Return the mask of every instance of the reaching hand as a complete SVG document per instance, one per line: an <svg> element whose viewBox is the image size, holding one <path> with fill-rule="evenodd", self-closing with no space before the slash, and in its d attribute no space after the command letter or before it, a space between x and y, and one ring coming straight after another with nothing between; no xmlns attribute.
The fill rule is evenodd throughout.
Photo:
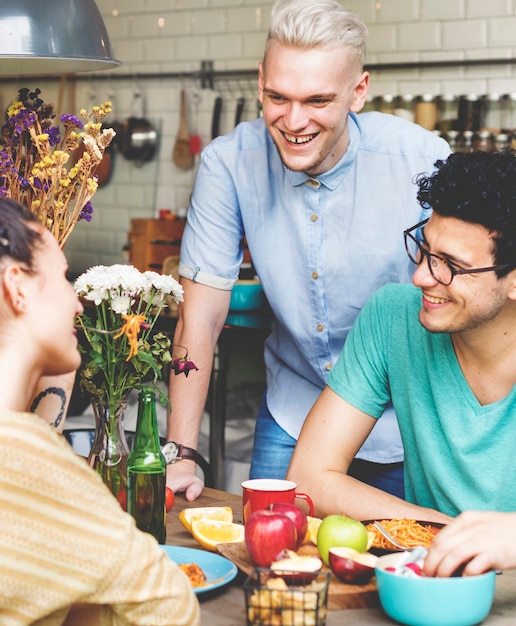
<svg viewBox="0 0 516 626"><path fill-rule="evenodd" d="M184 492L187 500L190 501L197 499L200 495L204 487L204 482L196 474L196 465L191 461L183 460L176 463L169 465L167 469L167 486L171 488L174 492Z"/></svg>
<svg viewBox="0 0 516 626"><path fill-rule="evenodd" d="M462 575L476 575L492 569L507 569L516 568L516 513L482 512L464 512L451 522L439 532L433 541L425 561L423 571L427 576L450 576L464 565Z"/></svg>

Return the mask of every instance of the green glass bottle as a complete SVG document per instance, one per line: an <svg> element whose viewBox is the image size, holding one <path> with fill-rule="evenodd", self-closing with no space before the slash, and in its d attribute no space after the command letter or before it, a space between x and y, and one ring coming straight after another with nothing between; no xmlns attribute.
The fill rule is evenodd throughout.
<svg viewBox="0 0 516 626"><path fill-rule="evenodd" d="M138 528L153 535L160 544L165 544L166 536L166 503L165 499L166 477L166 462L161 450L158 431L155 400L155 394L152 389L144 388L139 395L137 426L132 451L128 458L127 503L129 513L134 517Z"/></svg>

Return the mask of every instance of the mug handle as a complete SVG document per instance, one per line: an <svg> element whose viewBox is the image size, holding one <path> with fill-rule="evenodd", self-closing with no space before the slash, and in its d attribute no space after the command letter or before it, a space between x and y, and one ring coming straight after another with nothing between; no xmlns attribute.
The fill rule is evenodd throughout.
<svg viewBox="0 0 516 626"><path fill-rule="evenodd" d="M311 499L307 494L296 492L294 496L297 499L301 499L307 502L307 503L309 507L309 514L312 518L314 515L314 507L313 503Z"/></svg>

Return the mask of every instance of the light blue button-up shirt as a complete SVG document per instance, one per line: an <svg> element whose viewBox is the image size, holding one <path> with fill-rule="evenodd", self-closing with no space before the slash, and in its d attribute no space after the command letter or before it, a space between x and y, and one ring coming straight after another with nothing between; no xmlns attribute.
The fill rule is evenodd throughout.
<svg viewBox="0 0 516 626"><path fill-rule="evenodd" d="M316 177L288 170L283 164L262 119L240 124L231 134L218 138L203 150L181 246L180 275L213 287L230 290L237 279L243 255L241 241L245 233L254 266L274 315L274 328L265 345L268 408L278 424L293 437L297 438L306 415L324 387L328 373L337 360L349 330L362 306L372 293L387 282L409 282L413 269L404 248L402 231L421 220L421 208L416 199L417 188L413 178L421 172L432 173L436 159L448 157L450 150L446 142L420 127L393 116L374 112L349 116L349 145L346 154L330 171ZM393 413L379 422L359 453L361 458L378 462L395 462L403 459L403 448Z"/></svg>

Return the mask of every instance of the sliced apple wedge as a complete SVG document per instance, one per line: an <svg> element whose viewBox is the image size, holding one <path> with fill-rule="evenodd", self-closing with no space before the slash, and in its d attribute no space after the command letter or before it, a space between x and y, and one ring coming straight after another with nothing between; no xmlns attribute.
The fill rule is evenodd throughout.
<svg viewBox="0 0 516 626"><path fill-rule="evenodd" d="M345 547L334 547L329 549L329 564L333 573L340 581L350 584L366 584L373 576L376 563L378 557L368 552L359 552L351 548Z"/></svg>
<svg viewBox="0 0 516 626"><path fill-rule="evenodd" d="M299 555L294 553L290 555L273 562L271 565L271 569L275 576L283 578L287 584L296 585L305 585L310 583L314 579L316 574L321 570L323 564L321 559L315 556Z"/></svg>

